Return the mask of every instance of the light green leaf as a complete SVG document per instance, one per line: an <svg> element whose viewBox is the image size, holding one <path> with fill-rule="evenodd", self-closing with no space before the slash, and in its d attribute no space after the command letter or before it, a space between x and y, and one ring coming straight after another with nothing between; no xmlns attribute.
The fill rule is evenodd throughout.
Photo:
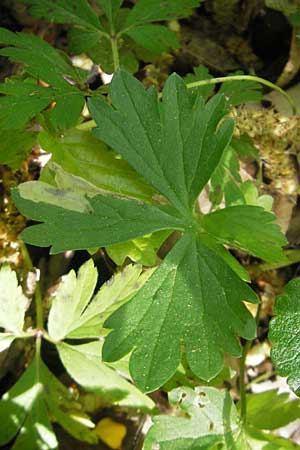
<svg viewBox="0 0 300 450"><path fill-rule="evenodd" d="M48 322L48 328L50 336L57 341L64 339L72 329L72 326L75 320L79 318L87 306L93 294L97 282L98 274L92 259L91 259L79 268L77 279L74 270L71 270L60 285L57 291L50 310Z"/></svg>
<svg viewBox="0 0 300 450"><path fill-rule="evenodd" d="M263 208L267 211L272 211L273 202L274 200L272 196L268 195L259 195L258 190L255 184L255 183L250 180L246 181L240 185L240 189L244 196L245 202L245 204L257 206L259 206Z"/></svg>
<svg viewBox="0 0 300 450"><path fill-rule="evenodd" d="M83 194L76 192L76 190L59 189L41 181L29 181L18 185L18 191L23 199L36 203L44 202L50 205L58 206L66 210L89 214L93 212L93 208L87 198Z"/></svg>
<svg viewBox="0 0 300 450"><path fill-rule="evenodd" d="M115 403L124 406L137 408L143 410L151 410L155 406L151 399L144 395L130 383L124 379L101 361L101 343L96 341L85 344L72 346L65 343L61 343L57 346L60 357L66 369L74 380L88 391L91 391L101 396L102 400Z"/></svg>
<svg viewBox="0 0 300 450"><path fill-rule="evenodd" d="M16 437L16 440L11 448L14 450L35 449L35 448L47 450L58 449L58 443L50 423L45 402L45 394L43 386L36 378L36 364L39 364L35 359L17 382L2 398L0 402L0 418L1 424L0 445L4 445Z"/></svg>
<svg viewBox="0 0 300 450"><path fill-rule="evenodd" d="M16 336L19 336L23 334L24 318L26 310L29 304L28 298L23 294L21 286L19 286L16 274L8 265L3 265L0 270L0 327L4 328L6 331L10 332Z"/></svg>
<svg viewBox="0 0 300 450"><path fill-rule="evenodd" d="M192 9L198 7L202 0L167 0L162 3L161 0L139 0L132 9L129 14L126 22L125 26L142 24L156 21L171 20L171 19L185 17L191 15Z"/></svg>
<svg viewBox="0 0 300 450"><path fill-rule="evenodd" d="M255 334L255 322L241 300L257 302L256 294L238 278L226 263L200 241L188 234L179 240L161 265L150 278L142 289L127 303L110 316L104 325L115 330L107 336L103 349L103 358L107 361L115 361L133 350L130 361L130 373L141 390L150 392L163 384L172 377L180 363L182 340L185 344L187 360L193 372L202 379L210 380L223 368L223 355L225 351L235 356L240 356L240 348L236 335L251 339ZM217 316L214 311L220 311Z"/></svg>
<svg viewBox="0 0 300 450"><path fill-rule="evenodd" d="M263 208L249 205L243 205L239 206L234 206L223 209L204 216L201 222L204 229L222 242L255 255L267 261L273 262L284 261L285 257L281 247L287 243L287 242L278 225L274 223L275 216L271 213L264 210Z"/></svg>
<svg viewBox="0 0 300 450"><path fill-rule="evenodd" d="M230 118L219 123L227 111L225 97L217 95L205 105L201 97L195 108L188 94L183 80L175 74L168 78L163 91L163 98L161 114L160 114L156 91L152 89L146 91L141 83L126 72L120 70L113 78L110 92L115 109L96 99L90 99L89 106L91 113L97 123L97 127L94 131L95 135L121 154L140 174L181 211L186 214L193 206L197 196L207 182L218 163L231 137L234 126Z"/></svg>
<svg viewBox="0 0 300 450"><path fill-rule="evenodd" d="M101 287L97 294L93 297L98 275L92 259L81 266L78 273L77 278L73 269L64 277L58 288L50 310L48 322L48 328L50 336L57 341L62 340L66 337L75 339L98 338L102 331L103 322L113 309L115 309L138 290L146 280L145 275L141 276L142 267L138 266L128 266L121 272L116 274Z"/></svg>
<svg viewBox="0 0 300 450"><path fill-rule="evenodd" d="M276 316L270 323L270 328L269 337L272 343L271 357L280 376L288 376L288 382L292 390L300 397L300 346L299 331L300 309L300 279L294 279L286 285L284 294L277 298L274 311Z"/></svg>
<svg viewBox="0 0 300 450"><path fill-rule="evenodd" d="M225 391L220 391L210 387L196 387L194 391L190 388L186 387L175 389L169 393L169 399L172 406L177 406L185 417L159 416L153 419L154 424L147 435L144 446L144 450L151 450L156 447L162 450L184 450L189 449L197 450L216 448L212 445L218 443L228 444L228 446L215 447L218 448L237 448L229 445L234 443L233 435L237 432L239 427L238 423L239 419L234 405L229 393Z"/></svg>
<svg viewBox="0 0 300 450"><path fill-rule="evenodd" d="M37 140L37 133L34 132L22 131L14 129L15 130L10 130L0 131L0 164L4 164L7 165L13 169L17 169L20 168L22 162L27 156L31 151Z"/></svg>
<svg viewBox="0 0 300 450"><path fill-rule="evenodd" d="M138 238L128 242L121 244L115 244L106 248L106 252L115 263L120 266L124 263L126 258L129 257L133 261L141 264L145 266L154 266L157 261L157 251L170 234L170 231L158 231L142 238Z"/></svg>
<svg viewBox="0 0 300 450"><path fill-rule="evenodd" d="M15 340L16 336L14 334L8 333L0 333L0 353L10 347L11 343Z"/></svg>
<svg viewBox="0 0 300 450"><path fill-rule="evenodd" d="M148 25L137 26L125 32L128 36L139 45L143 47L155 55L160 54L170 49L175 49L179 47L179 43L174 32L164 26L156 25Z"/></svg>
<svg viewBox="0 0 300 450"><path fill-rule="evenodd" d="M285 426L295 420L300 418L300 400L290 400L289 397L290 397L289 393L280 393L276 390L271 390L255 394L247 395L247 422L251 425L259 429L272 430Z"/></svg>
<svg viewBox="0 0 300 450"><path fill-rule="evenodd" d="M103 246L107 246L119 242L124 242L137 237L145 235L157 230L184 229L185 225L185 220L179 216L173 208L164 205L156 206L129 200L113 197L98 196L88 199L91 206L91 212L87 213L74 211L43 202L37 203L21 197L21 193L17 188L12 192L14 200L19 210L26 216L38 221L46 223L33 226L24 230L21 235L26 242L40 246L52 246L51 253L57 253L72 249L86 249ZM49 188L54 189L50 184Z"/></svg>
<svg viewBox="0 0 300 450"><path fill-rule="evenodd" d="M143 178L132 169L127 162L121 159L102 142L97 139L88 131L71 129L62 136L55 137L45 132L40 133L39 138L39 142L43 149L52 154L51 161L56 163L69 173L80 177L99 189L99 193L105 191L125 195L131 197L139 198L145 201L151 201L156 192L148 185L144 182ZM54 178L59 175L58 168L48 164L42 173L41 179L43 182L45 170L52 171ZM62 188L65 186L60 185L56 179L57 186Z"/></svg>

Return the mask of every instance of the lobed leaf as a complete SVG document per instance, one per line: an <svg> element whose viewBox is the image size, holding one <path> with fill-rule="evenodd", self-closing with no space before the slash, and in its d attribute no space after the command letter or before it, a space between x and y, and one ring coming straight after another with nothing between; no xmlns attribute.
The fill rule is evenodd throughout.
<svg viewBox="0 0 300 450"><path fill-rule="evenodd" d="M233 123L230 119L224 120L220 126L220 121L227 112L226 102L223 96L216 96L205 105L201 99L194 108L190 98L187 94L185 85L182 79L174 74L167 81L163 91L163 100L160 112L156 92L152 89L146 91L140 82L122 70L115 75L111 85L111 96L115 109L96 99L92 99L89 104L90 111L97 124L94 134L122 155L132 166L138 172L184 214L192 208L197 196L207 182L218 163L231 137L233 129Z"/></svg>
<svg viewBox="0 0 300 450"><path fill-rule="evenodd" d="M149 392L162 385L172 377L180 363L182 340L185 344L187 360L193 372L202 379L211 380L223 367L223 355L225 351L237 357L241 354L236 334L251 340L255 334L255 322L241 301L257 302L256 294L236 276L221 258L198 239L186 233L177 243L160 266L136 295L127 303L110 316L104 326L114 329L106 338L103 349L103 358L107 361L116 361L133 350L130 360L130 373L141 390ZM220 312L216 316L215 311Z"/></svg>
<svg viewBox="0 0 300 450"><path fill-rule="evenodd" d="M292 390L300 397L300 342L299 337L300 303L300 279L294 279L287 284L283 295L277 297L274 311L276 316L271 321L270 326L269 337L272 343L271 357L280 376L288 376L288 382Z"/></svg>
<svg viewBox="0 0 300 450"><path fill-rule="evenodd" d="M214 236L222 242L257 256L267 261L273 262L284 261L285 258L281 247L287 243L286 239L282 234L278 225L273 223L275 218L274 214L266 211L262 208L258 206L246 205L238 205L219 210L204 216L201 221L202 225L206 231Z"/></svg>
<svg viewBox="0 0 300 450"><path fill-rule="evenodd" d="M166 27L164 26L147 24L129 29L125 34L135 41L139 45L143 47L155 55L160 54L167 50L171 48L175 49L179 47L179 43L177 39L176 34Z"/></svg>
<svg viewBox="0 0 300 450"><path fill-rule="evenodd" d="M178 215L174 209L163 205L152 205L136 201L123 199L115 197L107 197L98 195L87 199L83 197L89 204L89 211L82 205L83 210L78 211L78 205L71 206L69 202L64 206L64 198L68 198L68 191L56 189L49 185L52 195L57 195L57 201L61 202L62 207L39 201L38 192L40 182L36 182L37 192L37 197L33 200L34 191L31 198L22 198L22 184L12 192L14 201L18 208L24 215L42 223L31 227L24 230L21 235L26 242L40 246L52 246L52 254L72 249L85 249L110 245L119 242L124 242L137 237L145 235L157 230L177 229L183 230L187 221ZM30 196L27 191L26 196Z"/></svg>

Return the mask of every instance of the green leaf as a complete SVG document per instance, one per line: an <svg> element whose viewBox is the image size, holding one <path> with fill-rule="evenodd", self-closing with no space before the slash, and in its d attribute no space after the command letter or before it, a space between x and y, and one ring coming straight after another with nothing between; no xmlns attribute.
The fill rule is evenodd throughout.
<svg viewBox="0 0 300 450"><path fill-rule="evenodd" d="M144 395L130 383L124 379L101 361L101 343L96 341L91 343L73 346L63 343L58 344L57 347L60 357L66 369L73 379L88 391L91 391L99 395L101 399L109 403L113 402L123 406L136 408L147 411L153 409L154 405L151 399Z"/></svg>
<svg viewBox="0 0 300 450"><path fill-rule="evenodd" d="M197 82L195 81L209 80L213 77L209 73L208 69L202 65L193 68L194 73L186 75L184 80L186 84ZM193 88L190 88L188 92L192 96L193 100L196 100L197 96L200 95L206 100L213 94L215 85L211 84L206 85Z"/></svg>
<svg viewBox="0 0 300 450"><path fill-rule="evenodd" d="M59 341L67 337L75 339L98 338L101 333L104 321L114 307L115 309L126 299L130 298L141 286L145 280L145 277L141 276L141 266L128 266L121 272L114 275L108 282L103 285L95 296L93 296L98 276L97 270L94 266L93 261L89 259L79 270L77 278L73 270L68 273L63 279L58 288L50 310L48 322L48 328L50 336L55 340Z"/></svg>
<svg viewBox="0 0 300 450"><path fill-rule="evenodd" d="M185 226L185 220L176 214L176 210L164 205L150 205L136 201L98 195L88 200L90 207L90 212L80 212L39 201L35 202L22 197L22 184L12 192L14 201L20 211L27 217L44 223L25 229L21 235L26 242L40 246L52 246L51 253L57 253L72 249L86 249L103 246L107 246L119 242L124 242L134 238L148 234L153 231L175 229L183 230ZM56 189L49 185L49 190L63 202L63 198L68 198L68 191ZM66 207L71 208L69 202Z"/></svg>
<svg viewBox="0 0 300 450"><path fill-rule="evenodd" d="M273 214L260 207L248 205L238 205L219 210L204 216L201 222L204 229L222 242L228 244L233 247L243 250L259 257L267 261L273 262L284 261L285 258L281 248L287 242L278 225L273 223L275 218Z"/></svg>
<svg viewBox="0 0 300 450"><path fill-rule="evenodd" d="M142 24L157 21L170 20L176 18L188 17L192 13L192 9L198 7L202 0L166 0L162 2L161 0L139 0L131 10L127 18L125 25L126 27L128 26Z"/></svg>
<svg viewBox="0 0 300 450"><path fill-rule="evenodd" d="M175 49L179 47L179 43L176 37L175 33L168 29L167 27L158 25L151 25L147 24L147 25L138 26L126 31L126 35L127 35L132 39L139 45L145 48L149 51L154 54L160 54L170 49Z"/></svg>
<svg viewBox="0 0 300 450"><path fill-rule="evenodd" d="M29 88L24 82L14 81L0 85L0 92L10 97L15 97L15 102L10 106L11 99L5 97L1 98L0 120L1 118L1 110L11 109L12 121L10 124L6 118L6 128L16 128L24 126L24 122L28 121L38 113L48 106L51 102L55 102L55 107L49 111L53 126L58 129L68 128L76 123L84 104L84 93L77 87L77 83L82 84L78 71L74 68L66 55L55 49L45 41L34 35L22 33L14 33L8 30L0 28L0 42L9 46L0 50L0 54L25 65L25 71L31 76L37 80L42 80L49 84L49 88L45 88L38 85L33 86L32 82ZM13 113L17 113L17 117L22 114L23 120L20 126L18 123L21 119L17 121L13 119ZM30 114L30 108L34 109ZM21 112L17 112L20 107Z"/></svg>
<svg viewBox="0 0 300 450"><path fill-rule="evenodd" d="M154 266L157 262L157 251L170 234L170 231L158 231L142 238L138 238L131 241L120 244L115 244L106 248L106 251L109 256L117 265L121 266L125 261L128 256L132 261L141 264L145 266Z"/></svg>
<svg viewBox="0 0 300 450"><path fill-rule="evenodd" d="M262 393L247 395L247 422L259 429L272 430L285 426L300 417L300 400L290 400L290 396L289 393L280 393L276 390L270 390Z"/></svg>
<svg viewBox="0 0 300 450"><path fill-rule="evenodd" d="M157 447L162 450L184 450L189 449L194 450L218 448L235 448L233 438L239 427L238 422L239 420L236 409L228 392L219 390L209 387L196 387L194 391L188 387L175 389L169 393L169 399L172 406L176 406L185 417L160 416L152 418L154 423L147 435L144 446L144 450L151 450ZM228 446L215 447L213 444L227 443Z"/></svg>
<svg viewBox="0 0 300 450"><path fill-rule="evenodd" d="M5 265L0 268L0 327L5 329L7 331L16 336L21 336L23 333L24 320L25 312L29 304L28 298L23 294L21 286L19 286L16 274L9 266ZM3 334L1 338L4 338Z"/></svg>
<svg viewBox="0 0 300 450"><path fill-rule="evenodd" d="M29 9L30 14L36 17L40 17L52 22L66 24L78 25L89 28L103 30L102 26L97 15L86 0L22 0L31 7Z"/></svg>
<svg viewBox="0 0 300 450"><path fill-rule="evenodd" d="M14 129L15 130L10 130L0 131L0 164L4 164L7 165L13 169L17 169L20 168L22 162L27 156L31 151L37 140L37 133L35 132L22 131ZM1 105L1 99L0 102Z"/></svg>
<svg viewBox="0 0 300 450"><path fill-rule="evenodd" d="M3 426L0 436L0 446L12 440L16 436L12 449L16 450L31 449L58 449L58 444L50 422L50 415L56 419L68 432L78 439L94 444L97 443L97 437L76 419L72 413L72 407L76 406L78 410L78 404L74 405L74 400L70 399L70 394L67 388L59 382L47 368L41 360L35 357L25 372L17 382L2 398L0 402L0 419Z"/></svg>
<svg viewBox="0 0 300 450"><path fill-rule="evenodd" d="M114 23L115 17L117 14L123 2L123 0L96 0L100 7L103 9L111 27Z"/></svg>
<svg viewBox="0 0 300 450"><path fill-rule="evenodd" d="M157 93L152 89L146 91L140 82L122 70L115 75L111 85L111 93L114 109L103 102L92 98L89 104L90 112L98 125L94 132L97 137L105 142L118 152L140 173L175 206L185 214L192 208L197 196L207 182L218 163L224 150L231 138L233 127L231 119L220 121L227 112L226 102L223 96L216 96L205 105L201 99L194 108L190 98L187 94L185 85L182 79L174 74L168 78L163 91L163 98L161 115L158 108Z"/></svg>
<svg viewBox="0 0 300 450"><path fill-rule="evenodd" d="M262 89L261 85L255 81L247 80L242 80L238 81L237 80L233 81L229 81L222 84L219 92L224 94L229 100L229 103L233 106L249 102L255 102L259 101L263 98ZM239 71L227 75L230 76L243 75L243 72Z"/></svg>
<svg viewBox="0 0 300 450"><path fill-rule="evenodd" d="M259 152L257 148L255 146L250 136L246 133L245 133L238 137L240 138L234 137L233 137L230 145L236 152L238 156L246 158L251 157L258 161L259 157Z"/></svg>
<svg viewBox="0 0 300 450"><path fill-rule="evenodd" d="M59 167L51 165L54 161L67 172L83 179L92 184L95 188L99 188L99 193L106 191L113 193L120 194L141 199L145 201L151 202L156 192L149 185L144 182L143 178L132 169L127 162L121 159L113 151L109 150L105 144L94 137L91 132L73 129L71 129L65 132L63 136L52 136L46 132L39 133L39 143L43 149L52 154L51 163L46 166L48 168L43 170L40 180L48 182L44 173L50 171L55 179L55 184L60 188L64 187L60 182Z"/></svg>
<svg viewBox="0 0 300 450"><path fill-rule="evenodd" d="M180 363L182 340L185 344L187 360L194 374L206 380L210 380L222 369L224 351L236 356L240 356L240 347L235 335L251 339L255 334L255 322L241 301L257 302L256 294L238 278L225 262L200 241L188 234L179 240L161 265L149 279L142 290L132 299L109 317L104 326L115 330L107 336L103 349L103 356L105 361L115 361L133 350L130 361L130 373L141 390L150 392L163 384L172 377ZM220 311L217 316L214 311Z"/></svg>
<svg viewBox="0 0 300 450"><path fill-rule="evenodd" d="M300 397L300 346L299 331L300 309L300 279L294 279L286 285L284 294L277 298L274 310L276 315L270 324L270 328L269 337L272 343L271 357L280 376L288 376L288 382L292 390Z"/></svg>

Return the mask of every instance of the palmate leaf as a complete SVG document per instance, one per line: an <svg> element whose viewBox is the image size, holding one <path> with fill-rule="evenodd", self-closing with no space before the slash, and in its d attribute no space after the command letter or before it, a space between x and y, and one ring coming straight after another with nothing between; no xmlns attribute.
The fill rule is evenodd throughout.
<svg viewBox="0 0 300 450"><path fill-rule="evenodd" d="M2 398L0 402L0 415L1 425L0 444L1 446L16 438L11 448L14 450L33 449L58 449L58 443L50 422L50 416L55 417L59 424L75 437L91 444L97 443L97 436L73 417L68 411L72 406L68 389L57 380L40 359L36 357L18 381Z"/></svg>
<svg viewBox="0 0 300 450"><path fill-rule="evenodd" d="M277 298L274 311L275 315L270 324L270 330L269 335L272 345L271 357L280 376L288 376L288 383L293 391L300 397L300 347L299 330L300 308L300 279L294 279L286 285L284 294Z"/></svg>
<svg viewBox="0 0 300 450"><path fill-rule="evenodd" d="M192 235L187 234L175 245L162 264L147 282L142 290L131 300L110 316L104 325L114 330L106 339L103 349L103 356L105 361L114 361L121 358L134 348L130 361L130 372L141 390L149 392L164 384L175 372L181 360L182 342L185 344L187 360L193 372L202 379L210 380L223 368L223 355L224 351L236 356L240 356L240 348L236 335L240 335L248 339L255 334L255 325L251 316L243 304L243 299L256 303L257 298L253 291L213 252L202 243L200 239L196 240Z"/></svg>
<svg viewBox="0 0 300 450"><path fill-rule="evenodd" d="M71 64L66 55L55 49L45 41L36 36L24 33L14 33L0 27L0 43L9 46L0 50L0 54L25 65L25 72L37 80L41 80L49 84L48 88L37 85L32 82L26 83L15 80L0 85L0 93L7 95L0 98L0 119L2 128L15 128L22 127L39 112L48 106L51 102L55 102L55 106L50 112L51 121L54 127L60 129L67 128L76 123L84 104L84 93L77 87L77 83L81 84L82 80L77 71ZM6 118L5 114L11 118Z"/></svg>
<svg viewBox="0 0 300 450"><path fill-rule="evenodd" d="M21 236L29 243L45 246L53 245L52 252L109 245L138 237L158 230L177 230L184 233L165 260L136 295L109 318L105 325L113 330L106 339L103 351L104 359L112 362L133 351L130 360L130 371L141 390L151 391L167 381L174 373L179 364L183 347L192 371L201 378L209 381L222 369L224 351L238 357L240 353L238 335L251 340L255 335L255 321L245 307L243 301L257 302L256 294L240 279L247 279L245 272L223 247L225 235L214 231L215 237L205 231L205 218L194 211L196 197L212 175L231 137L233 123L223 118L227 111L224 97L218 95L205 104L201 97L194 106L183 81L176 75L171 76L165 86L161 104L153 90L145 91L140 83L122 70L115 77L111 87L112 107L97 101L91 101L91 110L97 123L95 134L119 153L172 204L148 204L122 198L79 192L75 180L73 190L59 189L51 193L52 203L60 199L61 205L48 204L39 191L39 183L35 184L36 190L28 188L25 197L22 185L13 194L17 205L24 215L42 223L27 229ZM232 218L236 234L227 236L229 245L239 242L252 251L262 251L261 246L253 248L253 241L244 237L253 232L253 220L240 229L233 214ZM282 242L282 237L261 210L256 214L257 226L262 225L265 240L272 243L276 249ZM72 192L81 196L80 211L67 200ZM88 202L89 210L84 209L84 202Z"/></svg>

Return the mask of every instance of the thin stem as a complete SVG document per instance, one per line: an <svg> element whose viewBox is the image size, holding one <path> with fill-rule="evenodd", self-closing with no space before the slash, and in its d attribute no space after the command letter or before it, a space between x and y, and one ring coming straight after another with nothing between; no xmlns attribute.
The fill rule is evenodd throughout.
<svg viewBox="0 0 300 450"><path fill-rule="evenodd" d="M296 114L297 108L293 100L283 89L269 81L259 77L251 75L232 75L234 76L220 77L214 78L207 80L203 80L190 83L186 84L188 88L192 88L206 85L210 84L214 84L226 82L246 80L253 81L260 83L269 87L272 89L276 90L286 97L292 108L293 114Z"/></svg>
<svg viewBox="0 0 300 450"><path fill-rule="evenodd" d="M243 348L240 363L240 374L239 379L240 383L240 412L241 420L243 424L246 424L247 416L247 406L246 389L245 378L246 358L248 353L251 347L252 341L250 340L248 341L247 341ZM261 308L261 304L259 304L258 307L256 314L255 321L256 319L256 323L258 326L260 312Z"/></svg>
<svg viewBox="0 0 300 450"><path fill-rule="evenodd" d="M244 424L246 423L247 411L246 389L245 380L245 365L247 354L251 346L251 341L247 341L243 348L242 355L240 362L240 401L241 409L240 407L241 415L241 419Z"/></svg>
<svg viewBox="0 0 300 450"><path fill-rule="evenodd" d="M36 316L36 323L37 329L42 330L43 328L43 308L41 290L39 281L37 281L36 284L34 298L35 296ZM21 245L21 251L26 265L29 271L35 270L34 269L34 268L28 251L26 246L23 242Z"/></svg>
<svg viewBox="0 0 300 450"><path fill-rule="evenodd" d="M119 67L119 55L117 41L117 37L114 35L110 36L110 37L112 52L114 68L114 71L117 71Z"/></svg>

